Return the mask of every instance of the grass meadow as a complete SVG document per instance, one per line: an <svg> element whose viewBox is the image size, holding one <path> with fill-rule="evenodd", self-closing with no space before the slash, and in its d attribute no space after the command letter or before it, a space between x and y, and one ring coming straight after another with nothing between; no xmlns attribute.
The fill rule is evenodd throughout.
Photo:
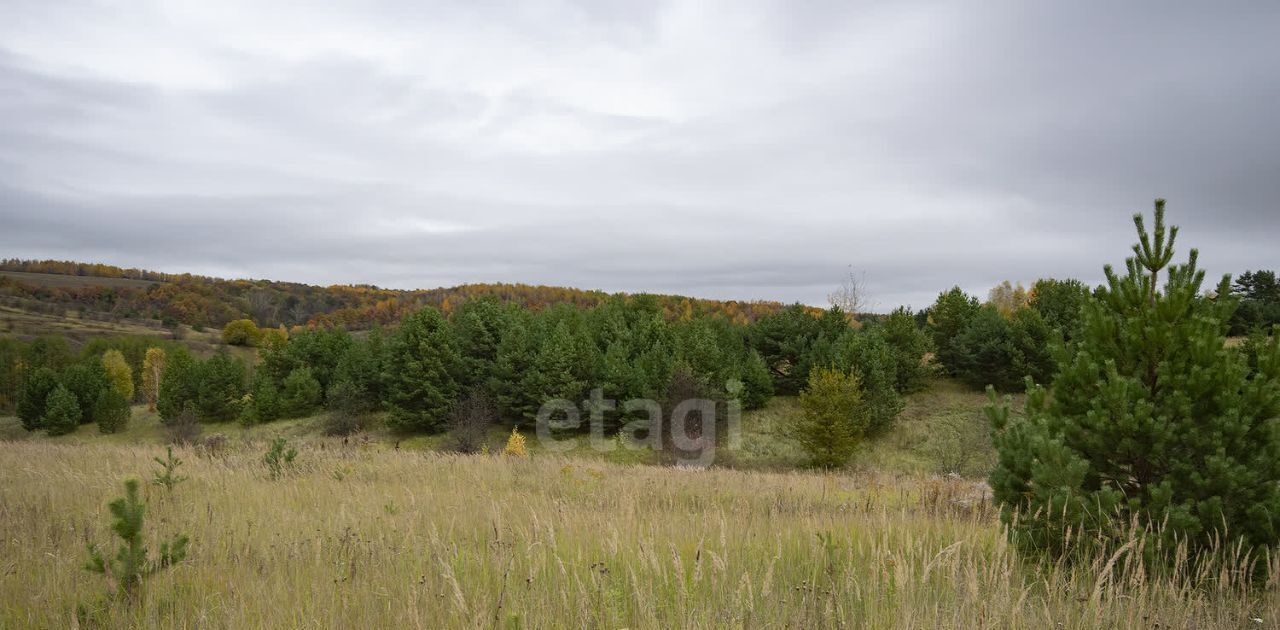
<svg viewBox="0 0 1280 630"><path fill-rule="evenodd" d="M36 441L0 442L0 628L314 628L550 628L886 628L1242 628L1277 627L1277 589L1244 586L1226 563L1191 586L1186 576L1149 576L1130 552L1087 564L1042 566L1017 554L1005 540L982 482L925 475L858 472L832 475L714 469L695 471L555 457L462 456L321 442L303 445L295 465L280 480L269 480L257 442L237 442L217 456L179 448L188 479L171 492L149 485L146 535L152 543L182 531L192 538L188 560L151 578L141 599L131 605L110 597L106 579L82 570L87 542L111 543L106 506L129 476L148 480L159 445Z"/></svg>

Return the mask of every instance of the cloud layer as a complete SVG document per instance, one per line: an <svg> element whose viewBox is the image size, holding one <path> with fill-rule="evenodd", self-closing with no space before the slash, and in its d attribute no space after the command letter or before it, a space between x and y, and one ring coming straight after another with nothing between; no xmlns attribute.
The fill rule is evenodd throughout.
<svg viewBox="0 0 1280 630"><path fill-rule="evenodd" d="M924 306L953 283L979 294L999 281L1071 276L1097 282L1103 262L1120 262L1132 237L1129 216L1168 196L1171 216L1213 274L1279 266L1280 200L1280 4L1226 3L1192 10L1159 3L824 2L631 2L429 3L407 0L314 3L206 2L18 2L7 3L0 25L0 247L5 256L71 258L167 270L328 283L367 283L408 288L495 280L821 304L849 265L863 271L877 304Z"/></svg>

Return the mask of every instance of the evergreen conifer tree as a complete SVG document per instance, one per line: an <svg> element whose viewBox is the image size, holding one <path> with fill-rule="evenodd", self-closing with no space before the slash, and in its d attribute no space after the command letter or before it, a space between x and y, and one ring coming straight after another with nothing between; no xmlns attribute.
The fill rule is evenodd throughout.
<svg viewBox="0 0 1280 630"><path fill-rule="evenodd" d="M811 371L806 389L799 395L802 415L790 429L790 434L809 455L814 466L825 468L834 468L846 465L863 437L867 426L867 415L857 374L821 367Z"/></svg>
<svg viewBox="0 0 1280 630"><path fill-rule="evenodd" d="M52 436L68 434L74 432L80 423L81 413L77 400L73 393L63 385L57 385L48 396L41 425Z"/></svg>
<svg viewBox="0 0 1280 630"><path fill-rule="evenodd" d="M45 414L45 408L51 392L59 385L57 375L51 368L41 367L32 371L23 384L17 403L17 414L24 428L30 432L42 428Z"/></svg>
<svg viewBox="0 0 1280 630"><path fill-rule="evenodd" d="M60 376L59 382L74 395L78 406L80 423L88 423L93 421L92 409L102 390L110 386L104 369L100 361L86 361L67 367Z"/></svg>
<svg viewBox="0 0 1280 630"><path fill-rule="evenodd" d="M747 355L743 368L741 380L743 384L742 395L742 403L744 409L750 410L763 408L773 396L773 383L766 364L758 352L751 350Z"/></svg>
<svg viewBox="0 0 1280 630"><path fill-rule="evenodd" d="M843 371L857 374L862 395L862 406L866 422L865 433L872 435L881 434L890 429L904 406L902 399L895 388L895 363L892 349L888 344L879 328L871 327L861 331L849 330L837 341L833 349L834 356L832 364Z"/></svg>
<svg viewBox="0 0 1280 630"><path fill-rule="evenodd" d="M183 347L178 347L164 358L157 390L156 407L164 423L170 423L183 412L189 402L194 406L199 390L199 367L194 358Z"/></svg>
<svg viewBox="0 0 1280 630"><path fill-rule="evenodd" d="M203 362L197 362L195 372L197 397L196 404L201 421L226 421L234 419L238 416L240 403L245 393L246 370L243 361L224 352L219 352Z"/></svg>
<svg viewBox="0 0 1280 630"><path fill-rule="evenodd" d="M92 412L93 419L101 433L107 434L121 432L127 427L131 414L131 408L128 400L114 387L108 387L102 389L94 406Z"/></svg>
<svg viewBox="0 0 1280 630"><path fill-rule="evenodd" d="M542 404L552 399L565 399L575 403L582 400L587 383L578 377L581 356L577 342L566 321L560 321L544 339L534 359L532 368L521 381L527 398L523 409L524 419L533 420Z"/></svg>
<svg viewBox="0 0 1280 630"><path fill-rule="evenodd" d="M462 377L462 386L467 389L487 386L494 373L500 344L507 319L507 311L496 298L487 297L464 301L453 313L451 321L455 331L460 353L464 360L464 369Z"/></svg>
<svg viewBox="0 0 1280 630"><path fill-rule="evenodd" d="M403 431L417 430L438 431L446 427L449 410L459 394L458 376L461 370L461 359L446 321L436 309L428 307L406 317L391 341L388 353L386 379L388 389L390 413L388 424L393 428Z"/></svg>
<svg viewBox="0 0 1280 630"><path fill-rule="evenodd" d="M309 367L299 367L290 372L284 381L280 391L279 400L280 407L284 415L291 417L300 417L308 415L314 411L320 403L322 398L321 385L314 377Z"/></svg>
<svg viewBox="0 0 1280 630"><path fill-rule="evenodd" d="M947 374L954 375L960 371L962 353L957 347L957 340L972 319L978 314L980 308L977 298L968 295L957 286L940 294L935 303L928 311L928 329L931 335L936 360Z"/></svg>
<svg viewBox="0 0 1280 630"><path fill-rule="evenodd" d="M1125 525L1134 521L1160 544L1144 548L1169 550L1175 540L1188 543L1193 551L1210 547L1214 540L1256 551L1280 543L1280 364L1280 351L1272 338L1252 373L1242 353L1223 346L1233 304L1227 296L1228 278L1223 278L1216 301L1200 295L1204 272L1197 269L1197 251L1192 249L1187 264L1170 266L1177 229L1164 227L1164 200L1156 200L1154 234L1146 231L1141 214L1134 218L1140 240L1123 276L1106 267L1107 284L1083 307L1078 338L1060 351L1059 367L1050 390L1030 386L1025 417L1011 418L1006 404L989 406L999 461L989 480L1013 539L1023 547L1062 554L1072 548L1116 545L1126 536Z"/></svg>
<svg viewBox="0 0 1280 630"><path fill-rule="evenodd" d="M88 546L89 558L84 567L88 571L104 575L117 582L119 596L131 599L138 596L144 579L160 570L182 561L186 556L189 539L184 534L162 542L158 557L153 560L149 557L142 533L146 506L138 497L139 482L132 478L125 482L126 496L113 500L108 507L113 517L112 530L120 540L120 546L113 556L104 555L93 543Z"/></svg>
<svg viewBox="0 0 1280 630"><path fill-rule="evenodd" d="M894 361L895 389L901 393L909 393L923 388L927 374L923 361L929 346L929 339L925 332L917 326L915 315L905 307L899 307L888 316L879 327L891 349Z"/></svg>

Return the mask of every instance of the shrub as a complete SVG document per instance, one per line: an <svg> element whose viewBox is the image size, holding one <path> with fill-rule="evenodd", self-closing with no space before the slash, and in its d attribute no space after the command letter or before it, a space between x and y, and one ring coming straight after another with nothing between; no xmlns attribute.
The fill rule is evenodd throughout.
<svg viewBox="0 0 1280 630"><path fill-rule="evenodd" d="M188 402L183 410L164 422L165 430L168 442L172 444L187 445L195 443L199 438L202 432L202 428L200 424L195 410L194 403Z"/></svg>
<svg viewBox="0 0 1280 630"><path fill-rule="evenodd" d="M46 402L44 413L40 425L52 436L68 434L76 430L80 422L81 412L75 396L63 385L57 385L49 395Z"/></svg>
<svg viewBox="0 0 1280 630"><path fill-rule="evenodd" d="M152 561L145 546L142 534L146 506L138 498L138 480L130 479L125 482L126 496L113 500L108 507L113 517L112 530L121 540L120 546L113 556L104 556L94 544L88 544L89 558L85 566L86 570L106 576L116 582L120 597L132 599L138 596L144 579L160 570L182 561L185 557L189 539L183 534L161 544L158 558Z"/></svg>
<svg viewBox="0 0 1280 630"><path fill-rule="evenodd" d="M457 404L450 413L450 436L449 447L456 452L469 454L479 452L484 448L489 428L498 422L498 410L490 397L482 389L472 391Z"/></svg>
<svg viewBox="0 0 1280 630"><path fill-rule="evenodd" d="M1280 430L1274 420L1280 413L1280 349L1273 338L1252 375L1241 352L1224 347L1224 335L1233 305L1230 299L1209 300L1199 294L1205 272L1196 269L1198 254L1193 248L1187 264L1168 266L1177 229L1165 229L1163 200L1156 201L1154 234L1147 233L1140 214L1134 218L1140 240L1123 276L1106 267L1107 283L1083 309L1079 339L1065 349L1050 391L1042 387L1029 388L1025 418L1011 418L1006 404L988 407L999 457L989 481L1014 541L1025 548L1061 553L1070 551L1069 539L1083 545L1107 547L1119 542L1117 535L1129 523L1150 530L1147 551L1186 544L1193 555L1214 546L1247 555L1265 552L1280 542ZM1218 295L1226 295L1229 278L1223 278ZM1162 271L1167 275L1162 289L1157 285Z"/></svg>
<svg viewBox="0 0 1280 630"><path fill-rule="evenodd" d="M989 425L981 413L970 411L946 414L939 417L931 424L925 445L925 450L936 465L939 473L970 477L990 474L993 456Z"/></svg>
<svg viewBox="0 0 1280 630"><path fill-rule="evenodd" d="M801 416L789 433L808 454L812 465L823 468L834 468L846 465L863 438L867 425L867 416L857 375L830 368L819 368L811 371L807 387L800 395Z"/></svg>
<svg viewBox="0 0 1280 630"><path fill-rule="evenodd" d="M258 328L256 345L263 348L272 348L281 347L289 340L289 335L283 324L276 328Z"/></svg>

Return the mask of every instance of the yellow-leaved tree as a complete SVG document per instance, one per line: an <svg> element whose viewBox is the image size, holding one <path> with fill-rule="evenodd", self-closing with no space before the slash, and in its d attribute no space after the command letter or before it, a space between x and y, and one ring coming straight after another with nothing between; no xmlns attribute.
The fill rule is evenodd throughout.
<svg viewBox="0 0 1280 630"><path fill-rule="evenodd" d="M159 347L149 347L145 354L142 372L142 383L144 396L148 404L148 409L152 412L156 411L156 407L162 375L164 370L166 356L164 350Z"/></svg>
<svg viewBox="0 0 1280 630"><path fill-rule="evenodd" d="M111 349L106 351L102 357L102 364L111 387L127 401L132 401L135 389L133 380L132 371L120 350Z"/></svg>
<svg viewBox="0 0 1280 630"><path fill-rule="evenodd" d="M516 457L527 457L526 441L524 436L520 434L517 428L513 428L512 432L504 448L504 455Z"/></svg>

